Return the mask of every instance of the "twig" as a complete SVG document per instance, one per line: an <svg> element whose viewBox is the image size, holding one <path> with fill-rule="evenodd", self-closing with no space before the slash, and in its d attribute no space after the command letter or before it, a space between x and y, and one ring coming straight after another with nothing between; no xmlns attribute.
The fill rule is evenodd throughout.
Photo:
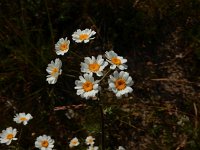
<svg viewBox="0 0 200 150"><path fill-rule="evenodd" d="M175 82L181 82L194 84L194 82L192 82L185 80L179 80L166 78L159 78L155 79L150 79L153 81L162 81Z"/></svg>
<svg viewBox="0 0 200 150"><path fill-rule="evenodd" d="M198 111L196 105L196 104L197 103L193 102L194 111L195 115L195 134L197 134L196 129L197 131L198 125Z"/></svg>
<svg viewBox="0 0 200 150"><path fill-rule="evenodd" d="M80 104L78 105L70 105L62 106L54 107L54 111L63 110L70 109L74 108L72 109L79 109L87 106L85 105L87 104Z"/></svg>

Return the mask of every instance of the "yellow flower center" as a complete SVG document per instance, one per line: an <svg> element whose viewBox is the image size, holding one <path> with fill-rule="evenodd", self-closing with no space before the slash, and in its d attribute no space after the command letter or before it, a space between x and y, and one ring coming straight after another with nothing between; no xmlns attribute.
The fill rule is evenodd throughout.
<svg viewBox="0 0 200 150"><path fill-rule="evenodd" d="M115 64L116 65L120 65L121 64L121 60L116 57L113 57L111 60L111 62Z"/></svg>
<svg viewBox="0 0 200 150"><path fill-rule="evenodd" d="M26 121L28 119L24 117L21 117L20 120L22 121Z"/></svg>
<svg viewBox="0 0 200 150"><path fill-rule="evenodd" d="M99 70L100 66L98 63L92 63L94 64L89 64L89 69L91 72L95 72Z"/></svg>
<svg viewBox="0 0 200 150"><path fill-rule="evenodd" d="M61 51L65 51L68 47L67 43L65 43L67 42L63 43L60 45L60 49Z"/></svg>
<svg viewBox="0 0 200 150"><path fill-rule="evenodd" d="M88 142L88 143L92 144L93 143L93 139L89 139Z"/></svg>
<svg viewBox="0 0 200 150"><path fill-rule="evenodd" d="M59 71L58 68L56 68L56 67L52 69L51 75L53 76Z"/></svg>
<svg viewBox="0 0 200 150"><path fill-rule="evenodd" d="M75 145L79 142L77 140L73 140L72 143L74 145Z"/></svg>
<svg viewBox="0 0 200 150"><path fill-rule="evenodd" d="M47 148L49 144L50 143L46 140L44 140L44 142L43 140L41 144L42 146L43 147Z"/></svg>
<svg viewBox="0 0 200 150"><path fill-rule="evenodd" d="M80 40L87 40L89 37L89 35L87 34L80 34L79 37Z"/></svg>
<svg viewBox="0 0 200 150"><path fill-rule="evenodd" d="M9 140L11 140L13 138L13 134L8 134L6 138Z"/></svg>
<svg viewBox="0 0 200 150"><path fill-rule="evenodd" d="M115 86L118 90L122 90L126 88L126 83L124 79L117 79L115 82Z"/></svg>
<svg viewBox="0 0 200 150"><path fill-rule="evenodd" d="M84 90L86 92L93 90L93 86L92 82L88 81L86 81L85 84L84 82L82 86Z"/></svg>

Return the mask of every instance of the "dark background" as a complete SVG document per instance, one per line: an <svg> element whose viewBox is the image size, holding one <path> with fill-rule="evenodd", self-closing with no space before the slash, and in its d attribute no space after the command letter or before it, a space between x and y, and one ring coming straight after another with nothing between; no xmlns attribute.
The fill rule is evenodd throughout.
<svg viewBox="0 0 200 150"><path fill-rule="evenodd" d="M119 145L123 145L127 150L138 149L161 149L165 150L172 149L181 149L196 150L200 149L199 139L199 98L200 74L199 70L200 48L200 0L194 0L81 0L15 0L11 1L1 0L0 5L0 100L0 131L9 126L23 129L18 147L23 150L34 149L34 142L37 136L44 134L51 135L56 141L56 149L68 149L68 140L75 136L79 136L83 140L90 133L96 137L97 145L100 145L99 116L95 109L97 102L86 101L77 96L74 87L74 82L80 74L80 62L87 56L96 56L112 49L128 60L128 71L135 81L133 94L126 98L116 101L115 96L106 95L108 100L104 109L111 108L111 112L105 115L105 122L106 146L108 150L116 149ZM75 30L89 28L97 31L96 38L87 44L77 44L71 39L70 52L59 58L63 61L63 73L55 85L49 85L46 81L46 68L48 63L58 57L54 50L54 44L62 37L70 37ZM12 121L14 114L21 112L31 113L34 118L26 127L17 125ZM54 107L67 106L79 114L72 120L67 118L65 114L67 110L54 111ZM177 123L185 114L190 120L181 127ZM12 148L1 144L2 150ZM18 145L14 142L10 145ZM81 106L76 108L76 104Z"/></svg>

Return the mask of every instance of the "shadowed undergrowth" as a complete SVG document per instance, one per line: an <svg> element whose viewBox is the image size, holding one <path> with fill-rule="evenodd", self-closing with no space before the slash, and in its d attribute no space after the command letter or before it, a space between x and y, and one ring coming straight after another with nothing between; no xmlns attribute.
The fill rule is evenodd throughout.
<svg viewBox="0 0 200 150"><path fill-rule="evenodd" d="M171 1L151 0L124 0L96 1L86 0L82 1L74 0L57 1L39 0L23 0L10 2L3 0L0 4L0 60L0 116L1 120L0 131L10 126L21 129L23 127L12 122L14 114L21 112L31 113L34 118L22 130L19 146L21 150L34 149L34 143L37 136L43 134L51 135L55 140L55 148L60 150L69 149L69 140L76 136L84 142L85 137L91 134L96 138L96 145L101 145L101 119L98 101L81 99L74 89L74 82L80 74L80 64L84 59L84 57L102 55L107 51L112 49L127 59L128 71L134 80L133 93L126 98L118 99L112 94L105 89L101 97L104 109L104 122L105 146L107 150L117 149L120 144L128 150L136 149L140 150L159 149L167 150L176 149L196 150L200 149L199 124L199 104L200 77L199 67L200 51L199 47L200 39L200 27L199 23L200 17L200 2L196 0ZM57 57L53 47L60 37L71 37L72 33L79 29L91 28L97 32L96 38L89 43L76 45L71 39L70 51L62 57L58 57L63 61L63 72L55 85L49 85L46 81L46 68L48 63ZM8 146L1 144L0 149L8 149ZM70 111L73 111L74 117L69 117ZM17 144L13 142L9 148Z"/></svg>

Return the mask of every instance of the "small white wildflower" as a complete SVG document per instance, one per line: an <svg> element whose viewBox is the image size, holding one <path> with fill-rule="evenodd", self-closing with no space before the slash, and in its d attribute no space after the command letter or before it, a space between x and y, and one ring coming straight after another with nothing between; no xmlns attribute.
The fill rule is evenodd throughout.
<svg viewBox="0 0 200 150"><path fill-rule="evenodd" d="M1 134L0 132L0 143L6 143L4 144L9 145L12 141L13 140L17 140L17 138L15 138L15 137L17 133L17 129L13 129L12 127L8 127L8 128L5 129L7 130L3 130Z"/></svg>
<svg viewBox="0 0 200 150"><path fill-rule="evenodd" d="M189 121L189 117L185 115L179 117L179 121L176 123L181 126L182 126L186 125L184 124Z"/></svg>
<svg viewBox="0 0 200 150"><path fill-rule="evenodd" d="M85 139L85 143L88 145L94 145L95 142L93 141L96 139L91 136L89 136Z"/></svg>
<svg viewBox="0 0 200 150"><path fill-rule="evenodd" d="M67 112L65 114L69 120L70 119L77 117L77 113L74 113L76 112L72 109L67 109Z"/></svg>
<svg viewBox="0 0 200 150"><path fill-rule="evenodd" d="M123 70L127 69L127 65L125 64L127 61L127 59L122 58L124 57L119 56L112 50L108 52L108 51L105 52L105 56L106 56L108 62L111 64L110 69L114 69L113 70L117 67L121 70Z"/></svg>
<svg viewBox="0 0 200 150"><path fill-rule="evenodd" d="M98 146L92 146L94 145L90 146L89 146L87 150L98 150Z"/></svg>
<svg viewBox="0 0 200 150"><path fill-rule="evenodd" d="M64 38L59 39L59 40L55 45L55 50L57 55L63 55L68 52L70 43L69 39L68 41L66 36L65 40Z"/></svg>
<svg viewBox="0 0 200 150"><path fill-rule="evenodd" d="M53 59L49 65L48 63L48 66L46 70L49 74L48 76L47 74L47 79L45 80L47 80L49 84L55 84L57 81L58 76L62 73L62 68L61 70L62 63L60 59L59 58L55 59L55 63L54 63Z"/></svg>
<svg viewBox="0 0 200 150"><path fill-rule="evenodd" d="M118 71L114 71L113 75L114 76L110 75L110 79L108 80L109 86L109 90L114 92L118 98L121 98L122 95L126 95L127 97L127 94L132 92L134 90L130 87L134 84L133 83L132 77L130 77L128 72L121 71L120 74Z"/></svg>
<svg viewBox="0 0 200 150"><path fill-rule="evenodd" d="M74 137L70 142L69 147L71 148L79 145L80 143L77 137Z"/></svg>
<svg viewBox="0 0 200 150"><path fill-rule="evenodd" d="M104 61L104 58L103 60L102 55L98 55L97 58L97 60L93 55L91 59L90 57L85 57L84 62L84 64L82 61L81 66L81 72L88 73L92 74L93 76L93 73L96 73L97 76L103 76L103 73L102 72L104 68L108 65L108 62Z"/></svg>
<svg viewBox="0 0 200 150"><path fill-rule="evenodd" d="M95 97L95 95L99 92L100 88L98 84L98 81L94 81L94 76L93 78L91 74L84 74L83 76L79 76L79 79L81 80L76 80L75 83L76 84L75 89L77 89L77 95L79 95L83 98L89 99L90 98Z"/></svg>
<svg viewBox="0 0 200 150"><path fill-rule="evenodd" d="M96 32L90 29L86 29L81 31L79 28L78 30L73 33L72 36L73 40L78 43L85 42L83 43L87 43L91 40L95 38L93 37L92 39L92 36L96 34Z"/></svg>
<svg viewBox="0 0 200 150"><path fill-rule="evenodd" d="M27 125L28 121L34 117L30 116L32 115L28 113L29 114L22 113L18 113L20 114L16 114L13 119L15 122L19 124L20 123L24 123L22 124Z"/></svg>
<svg viewBox="0 0 200 150"><path fill-rule="evenodd" d="M117 150L125 150L125 148L121 146L119 146Z"/></svg>
<svg viewBox="0 0 200 150"><path fill-rule="evenodd" d="M35 147L40 149L43 150L52 150L54 146L54 140L50 138L52 137L46 135L44 135L37 137L37 138L35 142Z"/></svg>

